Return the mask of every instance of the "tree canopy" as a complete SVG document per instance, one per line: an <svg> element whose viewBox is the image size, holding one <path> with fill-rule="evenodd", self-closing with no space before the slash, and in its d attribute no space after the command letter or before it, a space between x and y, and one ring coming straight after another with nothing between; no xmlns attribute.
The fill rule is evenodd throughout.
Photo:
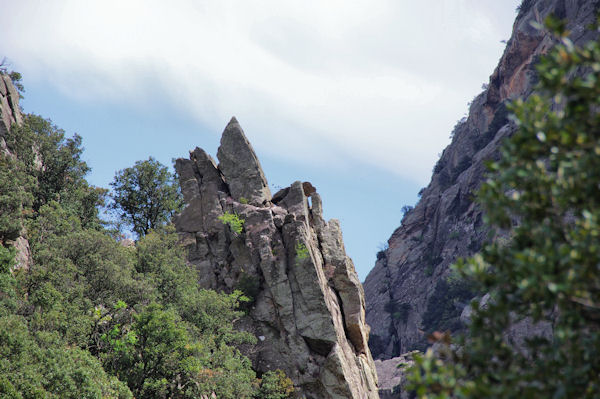
<svg viewBox="0 0 600 399"><path fill-rule="evenodd" d="M129 224L138 236L144 236L151 230L166 224L177 210L181 209L182 201L177 182L174 175L163 165L152 157L147 160L137 161L133 167L126 168L117 172L114 179L110 184L113 189L111 196L113 201L111 208L119 212L119 216Z"/></svg>

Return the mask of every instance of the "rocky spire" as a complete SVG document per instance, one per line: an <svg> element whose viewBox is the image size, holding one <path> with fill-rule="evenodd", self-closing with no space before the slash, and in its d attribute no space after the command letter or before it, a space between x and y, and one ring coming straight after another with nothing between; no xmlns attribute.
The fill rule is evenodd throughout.
<svg viewBox="0 0 600 399"><path fill-rule="evenodd" d="M259 161L234 117L224 132L218 154L220 163L217 168L211 158L201 149L194 150L188 159L177 159L176 167L187 206L175 221L178 232L188 251L188 262L197 269L201 287L228 291L240 289L253 298L247 313L237 326L254 334L258 339L258 345L245 351L258 372L281 369L293 380L300 397L319 399L378 399L376 372L367 343L369 327L365 324L365 300L363 291L351 259L346 255L339 223L334 220L326 222L322 217L322 202L315 188L308 182L296 182L271 197ZM243 220L243 231L235 232L218 218L227 213Z"/></svg>
<svg viewBox="0 0 600 399"><path fill-rule="evenodd" d="M237 201L244 197L250 204L259 205L271 200L271 195L267 182L259 161L253 149L236 118L232 117L225 129L223 133L217 155L219 162L219 168L224 175L233 199Z"/></svg>

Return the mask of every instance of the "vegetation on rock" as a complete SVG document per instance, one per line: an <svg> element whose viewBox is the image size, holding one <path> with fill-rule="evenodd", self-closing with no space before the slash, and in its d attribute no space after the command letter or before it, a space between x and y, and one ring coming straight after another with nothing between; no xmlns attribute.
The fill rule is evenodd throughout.
<svg viewBox="0 0 600 399"><path fill-rule="evenodd" d="M224 225L228 225L233 232L237 234L241 234L245 220L240 218L238 214L229 212L225 212L224 214L218 217L218 218Z"/></svg>

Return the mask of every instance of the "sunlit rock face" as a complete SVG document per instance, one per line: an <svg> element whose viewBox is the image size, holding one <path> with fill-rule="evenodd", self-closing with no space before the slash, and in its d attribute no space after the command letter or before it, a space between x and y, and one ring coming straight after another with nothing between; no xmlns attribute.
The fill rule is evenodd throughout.
<svg viewBox="0 0 600 399"><path fill-rule="evenodd" d="M514 24L512 36L485 90L473 99L468 117L459 122L452 133L452 142L443 152L434 169L430 184L422 190L419 202L407 215L389 239L389 248L379 253L377 262L363 284L367 300L367 322L371 326L370 347L375 358L388 359L415 349L425 349L427 331L448 329L456 331L465 327L459 316L470 300L446 283L450 266L457 258L472 255L480 249L488 234L480 208L473 201L473 195L484 179L485 171L484 161L498 158L500 142L515 131L515 125L509 120L506 105L508 101L529 96L533 91L536 80L535 65L540 56L548 51L555 43L550 35L533 27L532 22L542 23L546 16L552 14L567 21L567 28L574 43L580 45L597 36L588 27L595 20L600 4L599 0L524 0ZM525 322L515 324L511 335L516 343L540 328ZM540 334L548 334L547 327Z"/></svg>
<svg viewBox="0 0 600 399"><path fill-rule="evenodd" d="M351 259L346 255L339 223L335 219L327 222L323 219L321 198L311 183L299 181L271 196L266 179L256 155L237 120L233 118L225 129L218 152L218 165L204 150L197 148L191 152L189 159L177 159L176 166L186 207L174 220L181 239L187 248L189 264L198 269L198 280L201 287L227 291L240 289L252 297L247 316L240 320L239 327L254 334L258 339L258 346L244 350L258 372L281 369L293 380L299 394L309 398L378 398L376 371L368 346L369 328L365 322L365 302L363 290ZM243 222L242 228L224 223L224 214L235 222Z"/></svg>

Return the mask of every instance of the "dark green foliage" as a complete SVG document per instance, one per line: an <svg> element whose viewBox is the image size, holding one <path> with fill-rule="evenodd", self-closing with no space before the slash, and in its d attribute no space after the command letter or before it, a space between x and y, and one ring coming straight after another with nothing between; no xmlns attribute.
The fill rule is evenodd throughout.
<svg viewBox="0 0 600 399"><path fill-rule="evenodd" d="M70 208L77 216L84 226L99 227L97 206L103 203L106 190L90 187L84 177L89 171L87 164L81 160L83 149L81 145L81 136L75 135L71 138L65 138L64 131L53 125L51 121L36 115L30 114L24 116L24 123L20 126L12 126L6 137L7 147L18 157L12 169L19 175L20 187L32 196L32 208L35 213L44 205L52 201L56 201L66 208ZM25 197L23 202L26 206L30 199Z"/></svg>
<svg viewBox="0 0 600 399"><path fill-rule="evenodd" d="M118 212L120 218L128 223L136 234L141 237L147 234L150 230L158 228L168 223L173 214L181 208L182 202L178 184L173 174L163 165L151 156L148 160L135 162L135 166L118 171L110 185L113 190L111 197L113 201L110 207Z"/></svg>
<svg viewBox="0 0 600 399"><path fill-rule="evenodd" d="M472 159L467 156L463 156L456 167L452 169L452 175L449 179L454 183L461 173L470 167L472 163Z"/></svg>
<svg viewBox="0 0 600 399"><path fill-rule="evenodd" d="M32 205L33 196L26 190L31 186L32 182L19 166L18 161L0 153L0 243L16 239L20 234L22 230L24 217L27 209Z"/></svg>
<svg viewBox="0 0 600 399"><path fill-rule="evenodd" d="M20 97L21 98L22 98L21 94L25 91L24 87L22 83L22 76L19 72L13 71L9 73L9 76L13 84L18 91L19 91Z"/></svg>
<svg viewBox="0 0 600 399"><path fill-rule="evenodd" d="M392 314L392 318L396 320L399 320L405 324L408 319L409 313L411 309L411 305L408 303L402 303L395 307L394 311Z"/></svg>
<svg viewBox="0 0 600 399"><path fill-rule="evenodd" d="M19 305L17 291L17 282L11 271L14 266L16 251L13 247L6 247L0 244L0 317L8 315L13 313L17 310Z"/></svg>
<svg viewBox="0 0 600 399"><path fill-rule="evenodd" d="M440 158L436 163L434 166L433 171L433 173L439 173L446 165L445 161Z"/></svg>
<svg viewBox="0 0 600 399"><path fill-rule="evenodd" d="M439 186L440 186L441 190L445 190L453 184L452 177L447 169L449 168L444 168L437 174L437 178Z"/></svg>
<svg viewBox="0 0 600 399"><path fill-rule="evenodd" d="M284 399L292 397L294 390L292 381L288 378L282 370L277 369L277 370L268 372L263 375L260 382L259 392L256 396L256 399Z"/></svg>
<svg viewBox="0 0 600 399"><path fill-rule="evenodd" d="M516 101L511 107L520 130L503 144L501 160L490 164L492 175L479 191L479 199L492 226L512 230L509 239L496 239L473 258L455 265L458 272L475 280L492 298L484 309L475 302L469 335L462 340L462 350L457 352L447 348L444 362L430 352L419 359L411 374L414 389L420 397L501 398L596 398L600 396L600 275L598 267L600 263L600 134L600 43L591 42L581 49L575 47L565 36L564 24L549 19L548 24L559 36L560 44L537 66L540 80L537 92L526 101ZM526 341L527 353L515 350L504 337L512 322L528 316L534 321L552 319L553 338L536 337Z"/></svg>
<svg viewBox="0 0 600 399"><path fill-rule="evenodd" d="M241 291L245 296L249 298L251 302L254 302L261 289L260 279L256 277L250 275L246 273L242 273L239 278L238 283L237 289Z"/></svg>
<svg viewBox="0 0 600 399"><path fill-rule="evenodd" d="M433 275L434 268L435 267L430 264L429 264L425 266L424 272L425 276L430 277Z"/></svg>
<svg viewBox="0 0 600 399"><path fill-rule="evenodd" d="M97 398L101 397L122 398L133 398L125 385L104 371L98 360L82 349L65 346L57 335L45 333L31 334L24 318L14 315L0 317L0 396L10 398L44 398L49 397L72 398Z"/></svg>
<svg viewBox="0 0 600 399"><path fill-rule="evenodd" d="M448 278L439 280L432 295L428 298L427 307L422 319L423 328L426 332L430 333L436 330L441 331L455 331L461 328L459 318L460 314L465 305L474 297L476 293L471 282L462 278L456 274L451 274Z"/></svg>

